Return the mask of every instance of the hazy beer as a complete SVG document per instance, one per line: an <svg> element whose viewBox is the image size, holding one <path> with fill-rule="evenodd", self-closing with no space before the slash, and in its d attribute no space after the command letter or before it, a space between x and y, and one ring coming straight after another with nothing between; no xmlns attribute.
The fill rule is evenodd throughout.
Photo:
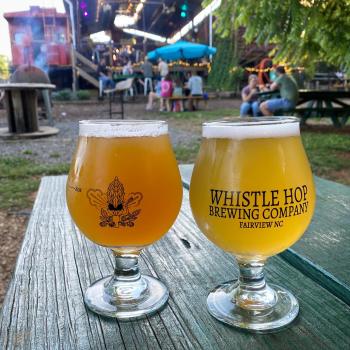
<svg viewBox="0 0 350 350"><path fill-rule="evenodd" d="M67 184L67 203L72 217L79 228L89 239L100 245L111 247L142 247L150 244L157 240L166 233L176 218L181 204L182 194L182 187L178 168L171 147L168 135L163 126L156 128L145 123L146 127L131 133L126 129L115 130L111 127L95 131L89 126L80 125L80 133L77 149L71 167Z"/></svg>
<svg viewBox="0 0 350 350"><path fill-rule="evenodd" d="M233 126L216 124L209 127L203 126L203 139L191 181L190 194L191 205L196 222L208 238L223 249L241 258L266 257L276 254L286 249L299 239L309 224L314 210L315 194L311 171L299 136L299 125L295 123L258 125L259 127L239 125Z"/></svg>

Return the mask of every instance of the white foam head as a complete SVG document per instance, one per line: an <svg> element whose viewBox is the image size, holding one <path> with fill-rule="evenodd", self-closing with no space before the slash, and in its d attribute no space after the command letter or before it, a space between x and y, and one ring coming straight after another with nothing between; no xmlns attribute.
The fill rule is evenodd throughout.
<svg viewBox="0 0 350 350"><path fill-rule="evenodd" d="M265 138L277 138L295 136L300 136L299 119L292 117L262 117L260 118L233 118L230 120L225 120L203 123L202 134L203 138L218 138L235 139L242 140L240 139Z"/></svg>
<svg viewBox="0 0 350 350"><path fill-rule="evenodd" d="M155 137L169 133L168 132L168 125L166 121L150 120L83 120L79 122L79 136L112 138L113 137L140 137L144 136L149 137Z"/></svg>

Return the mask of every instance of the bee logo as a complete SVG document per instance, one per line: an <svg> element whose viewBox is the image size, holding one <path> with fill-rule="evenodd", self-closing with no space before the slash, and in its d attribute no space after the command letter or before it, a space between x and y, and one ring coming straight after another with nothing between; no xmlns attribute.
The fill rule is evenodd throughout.
<svg viewBox="0 0 350 350"><path fill-rule="evenodd" d="M106 226L115 228L122 227L132 227L135 225L135 221L138 217L142 209L137 209L143 197L143 195L139 192L133 192L126 195L123 184L119 181L118 177L116 177L109 185L106 193L98 189L89 189L87 192L87 196L91 205L100 211L100 227L106 227Z"/></svg>

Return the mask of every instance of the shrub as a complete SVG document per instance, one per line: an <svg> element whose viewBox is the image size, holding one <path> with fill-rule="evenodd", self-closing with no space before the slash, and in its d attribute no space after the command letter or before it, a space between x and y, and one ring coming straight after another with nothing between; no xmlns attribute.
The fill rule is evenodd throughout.
<svg viewBox="0 0 350 350"><path fill-rule="evenodd" d="M91 97L91 95L89 91L85 90L80 90L76 92L76 98L79 100L89 100Z"/></svg>
<svg viewBox="0 0 350 350"><path fill-rule="evenodd" d="M67 89L66 89L56 92L53 93L52 96L54 100L63 101L68 101L72 99L72 94L71 90Z"/></svg>

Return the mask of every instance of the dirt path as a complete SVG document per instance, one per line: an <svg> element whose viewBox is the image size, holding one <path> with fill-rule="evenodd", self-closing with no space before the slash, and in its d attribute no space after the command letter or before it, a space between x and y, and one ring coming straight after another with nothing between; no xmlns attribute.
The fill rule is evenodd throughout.
<svg viewBox="0 0 350 350"><path fill-rule="evenodd" d="M0 284L0 306L2 304L8 285L21 245L28 220L28 216L26 215L11 214L3 211L0 211Z"/></svg>

